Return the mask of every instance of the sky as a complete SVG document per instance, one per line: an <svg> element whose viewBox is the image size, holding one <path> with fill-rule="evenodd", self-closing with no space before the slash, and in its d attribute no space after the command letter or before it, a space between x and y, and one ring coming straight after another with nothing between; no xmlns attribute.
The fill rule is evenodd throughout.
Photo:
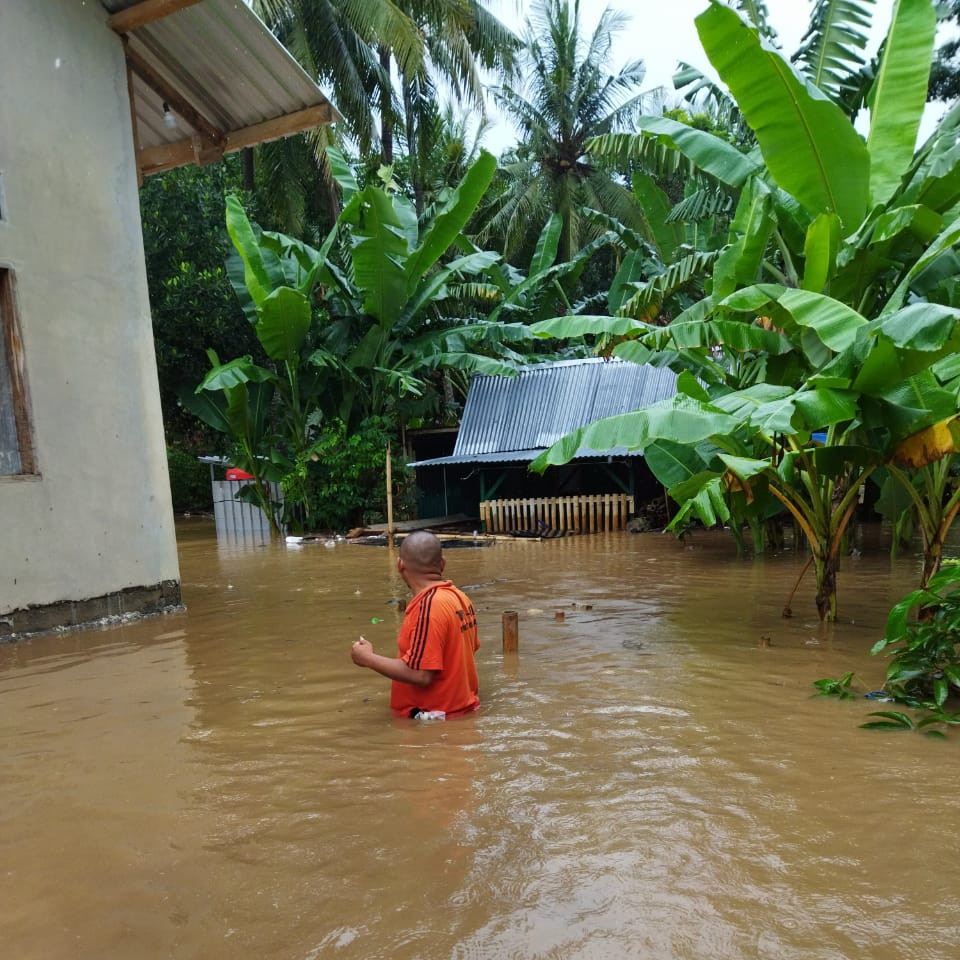
<svg viewBox="0 0 960 960"><path fill-rule="evenodd" d="M694 18L709 6L708 0L580 0L580 19L588 37L607 6L630 16L628 25L615 41L609 68L614 71L630 60L643 58L647 69L644 89L666 86L671 96L675 95L671 79L679 60L690 63L709 76L716 77L699 43ZM806 29L812 4L811 0L766 0L769 20L779 36L786 56L795 52ZM515 31L522 34L527 14L533 4L528 0L488 0L488 9ZM484 145L496 155L518 139L507 121L499 119L484 138ZM874 53L889 24L894 0L875 0L873 17L874 31L868 53Z"/></svg>

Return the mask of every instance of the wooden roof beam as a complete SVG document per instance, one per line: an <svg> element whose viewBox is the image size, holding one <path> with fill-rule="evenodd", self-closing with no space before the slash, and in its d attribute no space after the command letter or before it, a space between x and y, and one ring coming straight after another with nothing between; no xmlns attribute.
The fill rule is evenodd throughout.
<svg viewBox="0 0 960 960"><path fill-rule="evenodd" d="M160 173L173 168L194 162L214 162L224 153L233 152L264 142L277 139L327 123L333 122L336 118L332 105L325 103L228 133L218 155L215 151L203 153L194 140L189 139L141 150L138 157L138 166L144 175Z"/></svg>
<svg viewBox="0 0 960 960"><path fill-rule="evenodd" d="M224 133L207 120L199 111L154 69L147 61L133 50L129 43L124 43L128 65L160 98L164 103L174 110L196 131L212 143L218 145L224 144L225 139Z"/></svg>
<svg viewBox="0 0 960 960"><path fill-rule="evenodd" d="M202 0L142 0L138 3L115 13L108 18L108 26L116 32L122 34L128 33L148 24L171 15L185 8L196 4Z"/></svg>

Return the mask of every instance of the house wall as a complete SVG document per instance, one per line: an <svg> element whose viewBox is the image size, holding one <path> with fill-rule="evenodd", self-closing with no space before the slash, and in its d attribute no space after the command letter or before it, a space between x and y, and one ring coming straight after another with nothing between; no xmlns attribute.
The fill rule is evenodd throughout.
<svg viewBox="0 0 960 960"><path fill-rule="evenodd" d="M107 14L99 3L70 0L2 0L0 7L0 172L3 206L0 227L0 266L13 271L30 406L36 474L0 479L0 637L135 610L149 612L179 602L179 575L145 270L125 65L121 40L106 27Z"/></svg>

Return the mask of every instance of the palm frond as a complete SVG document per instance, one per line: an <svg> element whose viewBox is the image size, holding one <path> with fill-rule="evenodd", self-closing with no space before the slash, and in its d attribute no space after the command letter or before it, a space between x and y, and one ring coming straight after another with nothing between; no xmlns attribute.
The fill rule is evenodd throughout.
<svg viewBox="0 0 960 960"><path fill-rule="evenodd" d="M774 46L779 46L777 34L770 24L768 11L764 0L736 0L731 5L735 6L739 11L746 15L748 22L757 29L758 33Z"/></svg>
<svg viewBox="0 0 960 960"><path fill-rule="evenodd" d="M639 318L648 313L651 306L660 306L668 297L693 281L702 280L718 256L718 251L698 251L682 258L669 266L664 272L645 281L634 283L637 292L626 301L618 311L618 315Z"/></svg>
<svg viewBox="0 0 960 960"><path fill-rule="evenodd" d="M692 193L673 207L666 218L666 222L700 222L718 214L725 215L731 214L734 208L734 202L732 197L714 188L702 188Z"/></svg>
<svg viewBox="0 0 960 960"><path fill-rule="evenodd" d="M801 42L801 46L791 58L794 63L798 63L807 79L837 102L843 90L850 85L851 80L865 65L864 52L872 23L872 8L876 0L817 0L811 15L809 27Z"/></svg>
<svg viewBox="0 0 960 960"><path fill-rule="evenodd" d="M661 142L655 137L632 133L609 133L590 139L588 145L591 154L617 162L640 161L647 171L658 177L668 178L678 173L691 176L696 170L695 165L677 150Z"/></svg>

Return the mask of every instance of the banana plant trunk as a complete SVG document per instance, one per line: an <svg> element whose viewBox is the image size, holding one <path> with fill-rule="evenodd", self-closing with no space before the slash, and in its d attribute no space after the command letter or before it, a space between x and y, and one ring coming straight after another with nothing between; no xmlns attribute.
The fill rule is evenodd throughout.
<svg viewBox="0 0 960 960"><path fill-rule="evenodd" d="M835 620L837 616L837 582L840 552L846 532L855 513L859 497L859 490L874 468L868 467L846 479L844 495L835 503L833 495L835 491L833 482L829 481L821 491L814 483L808 490L818 493L807 502L797 489L778 488L772 484L769 489L785 506L800 526L807 538L813 557L816 576L816 605L821 621Z"/></svg>
<svg viewBox="0 0 960 960"><path fill-rule="evenodd" d="M816 596L816 604L820 621L835 621L837 614L837 584L838 560L837 556L829 553L825 556L815 556L815 567L817 587Z"/></svg>

